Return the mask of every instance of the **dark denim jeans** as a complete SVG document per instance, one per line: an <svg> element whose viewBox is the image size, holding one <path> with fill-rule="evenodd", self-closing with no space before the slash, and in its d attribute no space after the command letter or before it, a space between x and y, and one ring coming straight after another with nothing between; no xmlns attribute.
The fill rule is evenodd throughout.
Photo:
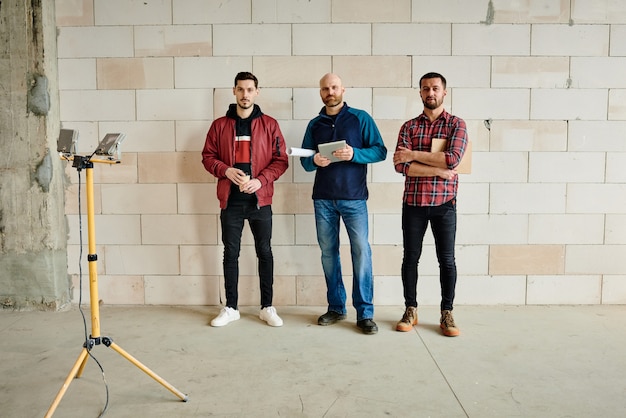
<svg viewBox="0 0 626 418"><path fill-rule="evenodd" d="M353 276L352 302L357 312L357 320L372 319L374 315L373 294L373 281L371 249L368 240L368 213L366 200L314 200L314 205L317 235L318 242L322 253L321 259L327 286L328 310L346 315L346 293L342 276L340 256L340 220L342 219L349 237L351 252Z"/></svg>
<svg viewBox="0 0 626 418"><path fill-rule="evenodd" d="M402 216L402 222L404 250L402 268L402 278L405 302L406 307L417 306L418 263L422 252L423 240L429 221L435 241L436 253L440 269L441 301L441 310L452 310L455 293L457 274L455 259L456 213L456 198L452 200L440 206L429 207L422 207L403 205Z"/></svg>
<svg viewBox="0 0 626 418"><path fill-rule="evenodd" d="M223 263L226 297L226 306L237 309L238 303L238 289L239 267L238 259L240 254L241 239L245 219L247 219L254 238L256 254L258 259L258 269L260 282L261 308L271 306L273 297L273 274L274 264L271 246L272 224L272 210L270 205L259 208L254 205L230 205L222 210L220 216L222 231L222 241L224 245L224 254Z"/></svg>

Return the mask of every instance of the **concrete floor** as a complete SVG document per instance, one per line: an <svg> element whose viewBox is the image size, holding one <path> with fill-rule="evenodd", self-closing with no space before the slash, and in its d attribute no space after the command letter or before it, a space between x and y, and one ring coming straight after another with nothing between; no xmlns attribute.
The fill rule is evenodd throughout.
<svg viewBox="0 0 626 418"><path fill-rule="evenodd" d="M104 378L96 361L89 357L82 376L72 381L56 409L54 417L97 417L109 400L105 416L116 417L447 417L626 417L626 306L511 306L483 307L457 306L454 314L462 335L454 339L441 336L438 326L439 313L437 307L419 307L420 324L411 333L398 333L393 328L404 310L400 307L376 307L379 334L367 337L357 330L353 308L346 321L327 327L316 326L316 318L326 309L314 307L277 307L286 325L274 329L259 321L257 308L241 307L242 319L223 328L211 328L207 322L219 311L219 307L102 307L100 311L101 335L111 337L115 343L190 398L186 403L112 349L100 344L90 351L104 369ZM0 312L0 417L44 417L83 348L84 334L83 320L77 308L64 312ZM90 309L84 306L88 329L91 333Z"/></svg>

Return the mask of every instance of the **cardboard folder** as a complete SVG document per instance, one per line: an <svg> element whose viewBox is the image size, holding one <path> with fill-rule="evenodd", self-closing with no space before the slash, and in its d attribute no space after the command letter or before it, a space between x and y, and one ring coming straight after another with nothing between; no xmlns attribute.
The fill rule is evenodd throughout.
<svg viewBox="0 0 626 418"><path fill-rule="evenodd" d="M468 141L465 151L461 161L456 169L459 174L471 174L472 154L472 145L471 141ZM448 140L445 138L433 138L431 145L431 152L444 152L447 148L447 144Z"/></svg>

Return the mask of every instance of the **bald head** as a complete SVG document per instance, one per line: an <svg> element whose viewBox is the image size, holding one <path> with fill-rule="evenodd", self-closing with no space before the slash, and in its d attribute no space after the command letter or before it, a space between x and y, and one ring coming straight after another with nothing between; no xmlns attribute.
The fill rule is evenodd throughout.
<svg viewBox="0 0 626 418"><path fill-rule="evenodd" d="M343 95L345 88L343 87L341 78L335 74L329 73L323 76L320 80L320 96L326 107L326 113L331 115L339 112L343 105Z"/></svg>
<svg viewBox="0 0 626 418"><path fill-rule="evenodd" d="M320 88L324 85L333 84L340 86L342 86L342 82L341 78L337 75L333 73L326 73L320 80Z"/></svg>

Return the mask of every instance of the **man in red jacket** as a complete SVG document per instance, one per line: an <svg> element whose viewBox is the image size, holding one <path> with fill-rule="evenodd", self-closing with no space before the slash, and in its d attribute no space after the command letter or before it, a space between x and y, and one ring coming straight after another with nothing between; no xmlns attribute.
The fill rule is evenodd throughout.
<svg viewBox="0 0 626 418"><path fill-rule="evenodd" d="M261 307L260 318L271 326L281 326L283 322L272 305L273 293L273 256L271 247L272 219L271 205L274 188L273 183L289 168L284 139L278 123L275 119L262 113L260 107L254 103L259 91L257 78L251 72L240 72L235 76L233 92L237 104L231 104L225 116L215 119L208 131L202 155L204 168L217 178L217 194L221 210L220 216L224 249L223 265L226 296L226 305L211 322L212 326L219 327L239 319L238 300L239 255L244 221L247 220L254 238L260 279Z"/></svg>

